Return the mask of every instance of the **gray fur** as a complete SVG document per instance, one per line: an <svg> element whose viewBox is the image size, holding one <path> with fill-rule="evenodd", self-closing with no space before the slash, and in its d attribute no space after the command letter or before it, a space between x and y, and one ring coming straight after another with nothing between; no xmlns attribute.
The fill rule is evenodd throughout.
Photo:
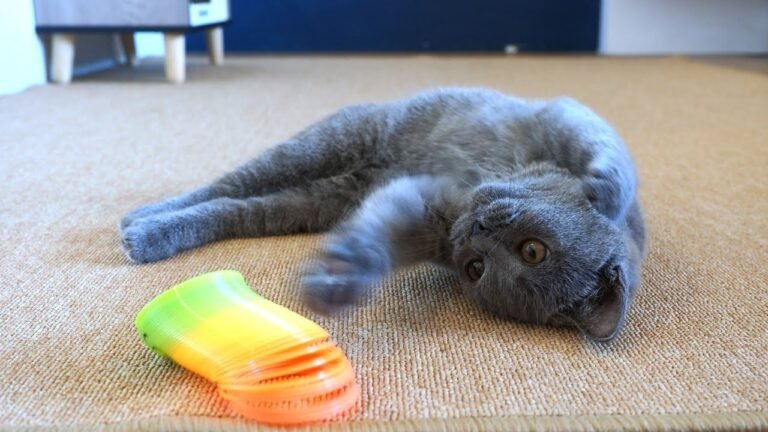
<svg viewBox="0 0 768 432"><path fill-rule="evenodd" d="M154 262L219 239L324 231L332 228L321 255L303 279L305 301L315 310L328 313L360 301L372 285L395 269L428 260L455 270L468 297L486 310L503 317L528 322L576 326L594 339L609 340L619 332L639 281L645 245L643 218L636 196L637 182L633 163L622 141L608 124L595 113L574 100L526 101L483 89L440 89L391 103L360 105L344 108L204 188L132 211L121 222L122 244L129 258L137 262ZM538 265L528 265L521 259L520 244L533 237L549 247L549 256ZM475 282L467 275L466 264L477 259L485 263L485 273Z"/></svg>

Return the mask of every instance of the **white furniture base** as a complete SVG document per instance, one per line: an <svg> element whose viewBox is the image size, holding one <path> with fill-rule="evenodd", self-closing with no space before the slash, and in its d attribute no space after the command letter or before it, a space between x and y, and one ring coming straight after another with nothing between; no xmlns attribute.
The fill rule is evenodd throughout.
<svg viewBox="0 0 768 432"><path fill-rule="evenodd" d="M75 32L119 33L128 64L133 65L135 60L134 31L159 31L165 33L166 62L166 75L169 81L179 83L185 81L185 32L199 30L206 30L211 64L218 65L223 63L223 31L221 26L230 20L230 0L34 0L36 26L37 32L53 33L50 73L53 82L65 84L71 81L75 47Z"/></svg>
<svg viewBox="0 0 768 432"><path fill-rule="evenodd" d="M66 84L71 82L75 51L75 35L66 33L53 33L51 46L52 52L50 70L51 81L60 84ZM185 81L185 33L167 32L164 34L165 44L165 69L167 81L174 83L181 83ZM223 28L219 26L206 28L209 58L211 65L222 65L224 60ZM133 40L133 33L121 33L121 39L126 56L130 65L135 65L135 48Z"/></svg>

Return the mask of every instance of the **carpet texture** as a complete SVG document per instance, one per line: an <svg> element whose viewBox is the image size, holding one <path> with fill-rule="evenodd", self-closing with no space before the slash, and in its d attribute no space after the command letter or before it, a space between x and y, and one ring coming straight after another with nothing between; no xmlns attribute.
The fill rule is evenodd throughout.
<svg viewBox="0 0 768 432"><path fill-rule="evenodd" d="M306 57L231 58L222 68L212 68L193 58L185 85L166 85L160 65L150 64L77 80L71 85L38 87L18 95L0 98L0 236L0 429L212 430L255 430L261 427L233 417L210 384L144 348L133 326L134 316L144 304L164 289L200 273L225 268L239 270L259 294L312 318L329 330L353 363L364 393L356 414L339 430L598 429L768 428L768 100L768 77L677 59L620 59L565 57ZM380 295L361 308L332 319L312 315L298 300L297 267L310 256L322 237L313 235L225 241L152 265L131 265L118 249L117 221L135 206L200 186L347 103L388 100L438 85L485 86L528 97L572 95L594 108L616 126L636 158L651 239L643 282L622 335L611 344L592 343L574 331L501 322L480 312L461 296L455 279L447 272L425 265L399 273L382 283Z"/></svg>

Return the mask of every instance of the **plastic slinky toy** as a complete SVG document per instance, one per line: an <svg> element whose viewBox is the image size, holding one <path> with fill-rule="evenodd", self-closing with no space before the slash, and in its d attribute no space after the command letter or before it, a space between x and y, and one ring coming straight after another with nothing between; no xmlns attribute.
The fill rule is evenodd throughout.
<svg viewBox="0 0 768 432"><path fill-rule="evenodd" d="M160 294L140 311L136 319L136 326L145 343L156 352L168 357L183 367L215 383L221 396L229 402L231 408L243 416L260 422L278 425L306 424L337 419L354 409L360 396L360 389L355 380L353 368L343 352L331 341L327 332L315 323L256 294L246 283L242 275L235 271L224 270L205 274L186 281Z"/></svg>

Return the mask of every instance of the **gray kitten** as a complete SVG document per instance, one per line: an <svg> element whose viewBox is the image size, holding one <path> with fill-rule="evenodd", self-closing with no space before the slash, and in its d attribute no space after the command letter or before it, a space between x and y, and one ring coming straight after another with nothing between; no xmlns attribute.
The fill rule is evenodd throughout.
<svg viewBox="0 0 768 432"><path fill-rule="evenodd" d="M122 245L131 260L143 263L165 259L185 250L222 239L323 231L332 228L321 255L303 279L304 299L313 310L328 313L360 301L372 285L397 268L429 260L454 270L466 295L483 308L499 316L526 322L576 326L595 340L611 340L620 330L639 280L645 245L645 231L640 206L636 197L636 174L630 157L620 138L603 119L576 101L564 98L548 102L531 102L483 89L441 89L390 103L360 105L344 108L203 188L131 211L121 222Z"/></svg>

